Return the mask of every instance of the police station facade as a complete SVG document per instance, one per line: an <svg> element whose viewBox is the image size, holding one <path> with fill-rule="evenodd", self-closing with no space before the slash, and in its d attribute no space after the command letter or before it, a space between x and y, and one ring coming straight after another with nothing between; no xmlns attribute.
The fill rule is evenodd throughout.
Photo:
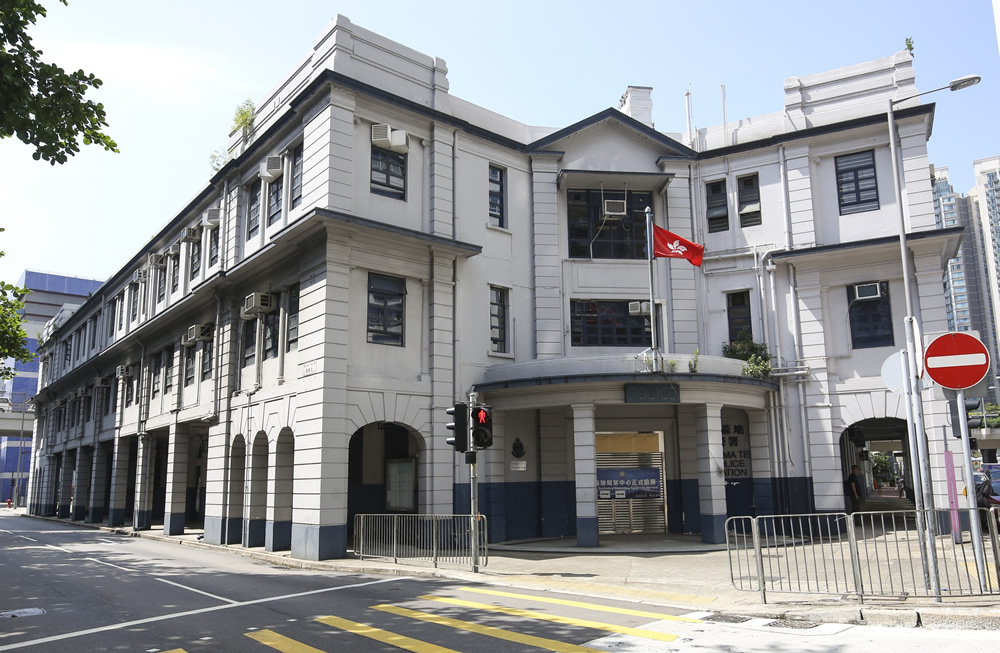
<svg viewBox="0 0 1000 653"><path fill-rule="evenodd" d="M629 87L620 104L561 129L526 126L450 95L444 61L422 55L338 17L296 70L259 104L253 127L231 137L232 160L163 229L43 344L30 495L31 512L177 534L204 527L205 542L282 550L304 559L340 558L349 550L353 515L372 512L468 513L468 467L447 443L446 409L472 391L493 407L494 445L480 454L480 503L491 541L573 535L580 546L594 546L605 532L699 533L704 542L723 542L727 516L843 510L842 478L860 450L844 435L851 426L905 434L903 406L878 377L883 358L902 347L902 280L885 108L888 99L915 93L911 56L905 53L833 72L785 80L785 105L776 113L689 134L663 134L652 127L651 88ZM925 333L946 330L941 271L961 240L958 230L935 230L926 149L934 108L915 104L897 109L914 288ZM666 258L653 265L660 364L645 353L652 340L649 317L628 308L650 298L644 211L649 206L656 224L706 247L703 266ZM777 374L766 380L743 375L743 362L721 355L742 333L767 344ZM945 405L927 394L927 419L934 454Z"/></svg>

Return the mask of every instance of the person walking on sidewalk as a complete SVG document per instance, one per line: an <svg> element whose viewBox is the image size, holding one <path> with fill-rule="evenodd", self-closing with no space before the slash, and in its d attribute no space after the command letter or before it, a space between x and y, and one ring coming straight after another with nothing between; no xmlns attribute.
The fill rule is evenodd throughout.
<svg viewBox="0 0 1000 653"><path fill-rule="evenodd" d="M860 488L859 467L854 464L851 469L851 473L845 481L845 493L850 501L850 513L859 512L861 499L860 494Z"/></svg>

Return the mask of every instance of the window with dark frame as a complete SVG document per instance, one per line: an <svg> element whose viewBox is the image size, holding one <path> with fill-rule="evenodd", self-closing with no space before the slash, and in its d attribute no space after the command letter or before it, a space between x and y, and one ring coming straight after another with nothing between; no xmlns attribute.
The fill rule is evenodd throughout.
<svg viewBox="0 0 1000 653"><path fill-rule="evenodd" d="M737 178L738 196L738 209L741 228L762 225L762 219L758 173Z"/></svg>
<svg viewBox="0 0 1000 653"><path fill-rule="evenodd" d="M406 200L406 168L407 160L406 155L371 146L371 192L392 198Z"/></svg>
<svg viewBox="0 0 1000 653"><path fill-rule="evenodd" d="M750 298L749 290L726 293L728 331L729 341L734 342L740 340L746 329L746 334L752 337L752 324Z"/></svg>
<svg viewBox="0 0 1000 653"><path fill-rule="evenodd" d="M248 202L246 216L246 240L250 240L259 233L260 213L260 202L261 184L259 180L254 180L247 188Z"/></svg>
<svg viewBox="0 0 1000 653"><path fill-rule="evenodd" d="M138 303L139 285L134 283L129 285L129 307L130 321L135 321L138 316Z"/></svg>
<svg viewBox="0 0 1000 653"><path fill-rule="evenodd" d="M189 279L195 279L200 272L201 262L201 240L190 242L189 247L190 266L189 275Z"/></svg>
<svg viewBox="0 0 1000 653"><path fill-rule="evenodd" d="M162 367L162 352L158 352L152 356L151 373L151 385L150 389L151 397L153 398L157 397L160 391Z"/></svg>
<svg viewBox="0 0 1000 653"><path fill-rule="evenodd" d="M855 284L847 285L848 313L851 331L851 340L853 349L859 349L894 346L894 338L888 282L870 282L879 284L879 296L858 298L856 294Z"/></svg>
<svg viewBox="0 0 1000 653"><path fill-rule="evenodd" d="M166 289L166 269L163 267L154 267L152 272L156 274L157 298L157 302L161 302L165 299Z"/></svg>
<svg viewBox="0 0 1000 653"><path fill-rule="evenodd" d="M172 346L165 348L163 353L164 357L164 361L163 365L164 369L164 379L163 384L165 394L171 391L173 387L173 373L174 351Z"/></svg>
<svg viewBox="0 0 1000 653"><path fill-rule="evenodd" d="M491 351L497 353L508 353L507 328L508 300L508 289L490 285L490 323Z"/></svg>
<svg viewBox="0 0 1000 653"><path fill-rule="evenodd" d="M650 347L652 341L648 314L630 315L628 305L630 301L597 300L571 300L571 346L639 347Z"/></svg>
<svg viewBox="0 0 1000 653"><path fill-rule="evenodd" d="M706 204L707 208L706 213L708 232L713 233L727 231L729 230L728 202L726 190L726 184L725 179L706 183Z"/></svg>
<svg viewBox="0 0 1000 653"><path fill-rule="evenodd" d="M256 320L247 320L243 322L243 340L242 345L243 363L243 367L247 367L255 362L256 348L256 338L257 324Z"/></svg>
<svg viewBox="0 0 1000 653"><path fill-rule="evenodd" d="M125 382L125 398L124 396L125 406L127 407L131 406L133 402L134 394L135 389L134 378L127 378Z"/></svg>
<svg viewBox="0 0 1000 653"><path fill-rule="evenodd" d="M213 341L209 340L202 343L201 380L204 381L209 379L212 377L213 355Z"/></svg>
<svg viewBox="0 0 1000 653"><path fill-rule="evenodd" d="M215 227L209 231L209 265L213 266L217 264L219 260L219 228Z"/></svg>
<svg viewBox="0 0 1000 653"><path fill-rule="evenodd" d="M262 360L267 360L271 358L277 358L279 346L279 337L280 315L278 311L273 311L263 315L262 320ZM280 294L274 293L276 303L280 304Z"/></svg>
<svg viewBox="0 0 1000 653"><path fill-rule="evenodd" d="M644 191L621 191L570 189L567 193L567 209L570 258L639 260L647 258L645 207L652 207L652 194ZM605 212L605 201L620 202L624 201L625 207L624 215L610 215Z"/></svg>
<svg viewBox="0 0 1000 653"><path fill-rule="evenodd" d="M92 412L93 404L92 402L93 398L90 394L86 394L82 399L83 413L83 421L86 422L91 420L92 416Z"/></svg>
<svg viewBox="0 0 1000 653"><path fill-rule="evenodd" d="M503 228L507 226L505 216L505 179L506 173L504 169L490 164L489 169L489 219L491 225Z"/></svg>
<svg viewBox="0 0 1000 653"><path fill-rule="evenodd" d="M267 220L267 225L270 226L279 220L282 212L283 188L283 176L278 178L268 183L268 197Z"/></svg>
<svg viewBox="0 0 1000 653"><path fill-rule="evenodd" d="M179 273L180 269L179 260L179 254L170 256L171 276L171 291L172 293L177 291L179 286Z"/></svg>
<svg viewBox="0 0 1000 653"><path fill-rule="evenodd" d="M289 288L289 295L287 319L286 351L296 350L299 337L300 286L301 284L297 283Z"/></svg>
<svg viewBox="0 0 1000 653"><path fill-rule="evenodd" d="M406 296L405 279L385 276L369 272L367 327L367 339L368 343L404 346L405 294Z"/></svg>
<svg viewBox="0 0 1000 653"><path fill-rule="evenodd" d="M196 360L196 351L194 347L186 347L184 350L184 387L192 386L195 380Z"/></svg>
<svg viewBox="0 0 1000 653"><path fill-rule="evenodd" d="M879 209L879 201L873 149L868 151L835 157L839 206L841 215L846 215Z"/></svg>
<svg viewBox="0 0 1000 653"><path fill-rule="evenodd" d="M303 145L299 144L293 151L291 169L291 188L290 207L294 208L300 205L302 200L302 183L303 161Z"/></svg>

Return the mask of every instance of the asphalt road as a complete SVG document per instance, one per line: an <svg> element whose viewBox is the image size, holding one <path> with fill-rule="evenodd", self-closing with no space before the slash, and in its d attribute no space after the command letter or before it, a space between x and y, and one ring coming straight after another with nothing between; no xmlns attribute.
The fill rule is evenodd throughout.
<svg viewBox="0 0 1000 653"><path fill-rule="evenodd" d="M993 644L995 633L892 629L826 624L803 627L760 620L746 620L626 602L437 579L361 576L279 568L223 552L117 535L69 525L0 513L0 651L139 651L147 653L243 652L386 651L497 653L520 651L625 651L633 653L676 651L851 651L891 650L924 651L948 650L959 635L965 649Z"/></svg>

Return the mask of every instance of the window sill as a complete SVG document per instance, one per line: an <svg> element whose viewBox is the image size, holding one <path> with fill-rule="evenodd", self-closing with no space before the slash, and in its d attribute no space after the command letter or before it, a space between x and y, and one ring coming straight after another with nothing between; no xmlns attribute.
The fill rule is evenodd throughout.
<svg viewBox="0 0 1000 653"><path fill-rule="evenodd" d="M489 230L498 232L506 234L512 237L512 232L509 228L505 227L497 226L487 222L485 227Z"/></svg>
<svg viewBox="0 0 1000 653"><path fill-rule="evenodd" d="M490 349L487 353L488 356L494 358L499 358L507 360L514 360L516 356L512 353L504 352L495 352Z"/></svg>

